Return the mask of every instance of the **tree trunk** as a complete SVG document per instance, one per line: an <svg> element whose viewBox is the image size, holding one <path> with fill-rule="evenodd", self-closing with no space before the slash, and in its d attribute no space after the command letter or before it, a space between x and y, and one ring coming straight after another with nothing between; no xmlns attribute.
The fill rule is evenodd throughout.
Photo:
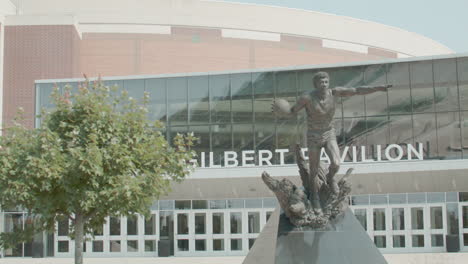
<svg viewBox="0 0 468 264"><path fill-rule="evenodd" d="M83 264L83 251L84 231L84 216L81 214L76 214L75 217L75 264Z"/></svg>

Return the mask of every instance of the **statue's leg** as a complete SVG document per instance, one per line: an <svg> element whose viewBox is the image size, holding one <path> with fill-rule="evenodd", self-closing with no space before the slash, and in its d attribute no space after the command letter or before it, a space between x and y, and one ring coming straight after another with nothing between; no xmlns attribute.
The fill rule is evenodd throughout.
<svg viewBox="0 0 468 264"><path fill-rule="evenodd" d="M330 158L330 162L329 171L327 175L327 181L329 186L334 194L338 194L339 192L339 188L336 181L335 176L335 175L338 171L340 167L340 154L338 145L336 139L331 139L326 143L325 150L325 151L329 158Z"/></svg>
<svg viewBox="0 0 468 264"><path fill-rule="evenodd" d="M310 200L315 211L320 213L321 209L319 195L319 191L318 172L320 164L320 146L308 146L309 168L309 179L308 181L309 185L308 187L310 196Z"/></svg>

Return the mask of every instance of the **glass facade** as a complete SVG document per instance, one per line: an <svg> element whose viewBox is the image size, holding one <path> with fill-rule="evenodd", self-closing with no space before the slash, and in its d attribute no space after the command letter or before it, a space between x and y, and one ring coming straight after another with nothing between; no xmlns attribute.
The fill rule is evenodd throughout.
<svg viewBox="0 0 468 264"><path fill-rule="evenodd" d="M304 112L293 118L276 117L271 114L271 103L278 98L286 99L292 106L304 92L315 90L311 77L318 71L327 71L330 75L330 87L342 86L346 87L369 86L388 84L394 85L389 91L336 99L336 110L334 121L337 137L341 151L350 146L359 146L357 156L345 155L345 161L358 161L362 159L384 160L417 158L408 143L417 149L422 145L424 159L459 159L468 156L468 151L463 147L468 139L468 130L464 129L468 123L468 57L428 60L314 69L286 70L207 75L116 80L105 81L110 85L116 84L122 89L128 90L131 96L138 99L146 92L150 93L149 114L151 120L161 120L166 126L169 141L176 133L192 131L200 139L195 149L198 153L198 165L206 167L221 166L278 165L294 163L294 155L288 149L298 143L306 147L304 134L306 129ZM53 107L49 97L54 83L37 83L37 113L42 108L49 109ZM402 146L386 153L386 147L391 143ZM60 87L66 84L76 87L76 82L56 83ZM244 162L242 155L254 157ZM260 158L260 149L264 156Z"/></svg>

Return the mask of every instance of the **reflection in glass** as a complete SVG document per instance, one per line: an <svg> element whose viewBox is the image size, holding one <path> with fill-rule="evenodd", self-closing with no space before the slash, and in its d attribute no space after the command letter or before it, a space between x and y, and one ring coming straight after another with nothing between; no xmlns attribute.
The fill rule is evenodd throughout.
<svg viewBox="0 0 468 264"><path fill-rule="evenodd" d="M132 215L127 217L127 235L138 235L138 218L136 215Z"/></svg>
<svg viewBox="0 0 468 264"><path fill-rule="evenodd" d="M145 235L155 235L156 233L156 216L155 214L151 214L151 215L147 220L145 217Z"/></svg>
<svg viewBox="0 0 468 264"><path fill-rule="evenodd" d="M213 250L216 251L224 251L224 239L213 239Z"/></svg>
<svg viewBox="0 0 468 264"><path fill-rule="evenodd" d="M251 73L245 73L241 74L232 74L231 77L232 104L232 110L233 122L238 123L249 123L253 122L253 94L251 77Z"/></svg>
<svg viewBox="0 0 468 264"><path fill-rule="evenodd" d="M145 240L145 252L155 252L156 250L156 241L154 240Z"/></svg>
<svg viewBox="0 0 468 264"><path fill-rule="evenodd" d="M110 240L109 243L109 248L110 252L121 252L121 241L119 240Z"/></svg>
<svg viewBox="0 0 468 264"><path fill-rule="evenodd" d="M234 213L230 213L230 233L233 234L238 234L242 233L242 213L238 212Z"/></svg>
<svg viewBox="0 0 468 264"><path fill-rule="evenodd" d="M437 147L437 138L436 127L435 114L431 113L429 114L415 114L413 117L413 134L415 143L423 143L424 147L424 159L434 158L438 158Z"/></svg>
<svg viewBox="0 0 468 264"><path fill-rule="evenodd" d="M195 250L198 251L206 251L206 240L202 239L196 239L195 242Z"/></svg>
<svg viewBox="0 0 468 264"><path fill-rule="evenodd" d="M69 233L69 222L68 218L64 218L58 221L57 222L57 235L60 236L67 236Z"/></svg>
<svg viewBox="0 0 468 264"><path fill-rule="evenodd" d="M411 223L412 229L416 229L416 230L420 229L424 229L424 217L423 208L417 207L419 208L411 208Z"/></svg>
<svg viewBox="0 0 468 264"><path fill-rule="evenodd" d="M109 226L109 231L110 235L120 235L121 233L121 221L120 217L110 217Z"/></svg>
<svg viewBox="0 0 468 264"><path fill-rule="evenodd" d="M104 241L100 240L96 240L92 241L92 251L95 252L103 252L104 248Z"/></svg>
<svg viewBox="0 0 468 264"><path fill-rule="evenodd" d="M463 206L462 209L462 216L463 228L468 228L468 206Z"/></svg>
<svg viewBox="0 0 468 264"><path fill-rule="evenodd" d="M231 239L231 251L238 251L242 250L242 239Z"/></svg>
<svg viewBox="0 0 468 264"><path fill-rule="evenodd" d="M188 234L189 230L188 225L188 214L177 214L177 234Z"/></svg>
<svg viewBox="0 0 468 264"><path fill-rule="evenodd" d="M253 125L251 124L234 124L233 127L233 150L239 154L237 155L242 155L241 151L246 150L253 150ZM255 162L249 162L249 164L253 164ZM252 156L254 155L249 155ZM242 156L237 156L240 157Z"/></svg>
<svg viewBox="0 0 468 264"><path fill-rule="evenodd" d="M405 220L404 208L392 208L392 229L395 230L404 230L405 228Z"/></svg>
<svg viewBox="0 0 468 264"><path fill-rule="evenodd" d="M404 248L405 246L405 236L403 235L393 235L393 248Z"/></svg>
<svg viewBox="0 0 468 264"><path fill-rule="evenodd" d="M191 200L176 200L175 203L175 209L180 210L186 210L191 209Z"/></svg>
<svg viewBox="0 0 468 264"><path fill-rule="evenodd" d="M178 251L189 251L189 240L187 239L180 239L178 240L177 241L177 245Z"/></svg>
<svg viewBox="0 0 468 264"><path fill-rule="evenodd" d="M195 216L195 234L205 234L206 232L206 214L204 213L196 213Z"/></svg>
<svg viewBox="0 0 468 264"><path fill-rule="evenodd" d="M167 96L166 89L166 80L161 78L156 79L147 79L145 83L145 91L149 93L150 98L148 107L149 109L149 119L153 121L159 120L165 122L166 122L167 113L166 106L166 94Z"/></svg>
<svg viewBox="0 0 468 264"><path fill-rule="evenodd" d="M195 209L207 209L208 207L208 201L206 200L192 200L192 208Z"/></svg>
<svg viewBox="0 0 468 264"><path fill-rule="evenodd" d="M437 140L439 155L440 158L447 159L456 159L461 158L462 151L461 138L460 119L459 112L449 112L445 113L437 113ZM435 140L431 140L431 142L435 142Z"/></svg>
<svg viewBox="0 0 468 264"><path fill-rule="evenodd" d="M390 139L389 137L389 143L394 144L399 144L403 143L408 144L413 144L412 117L411 115L402 115L398 116L391 116L388 125Z"/></svg>
<svg viewBox="0 0 468 264"><path fill-rule="evenodd" d="M212 138L212 142L211 140L213 154L214 164L224 164L224 152L227 151L232 150L232 133L230 124L221 124L217 125L212 125L211 128ZM208 164L204 165L208 167ZM204 155L208 155L207 153Z"/></svg>
<svg viewBox="0 0 468 264"><path fill-rule="evenodd" d="M172 212L164 211L160 211L160 218L159 223L160 231L159 229L160 238L168 238L173 232L173 214Z"/></svg>
<svg viewBox="0 0 468 264"><path fill-rule="evenodd" d="M143 79L136 79L132 80L123 80L123 89L127 91L128 93L129 98L131 98L137 100L137 102L141 103L143 99L145 90L145 80Z"/></svg>
<svg viewBox="0 0 468 264"><path fill-rule="evenodd" d="M386 236L380 235L376 235L378 236L374 236L374 242L377 248L386 248Z"/></svg>
<svg viewBox="0 0 468 264"><path fill-rule="evenodd" d="M60 253L64 253L69 252L69 241L58 241L58 252Z"/></svg>
<svg viewBox="0 0 468 264"><path fill-rule="evenodd" d="M205 124L209 122L210 115L209 102L208 80L208 76L194 76L192 77L188 77L188 92L189 114L189 121L191 125L201 124Z"/></svg>
<svg viewBox="0 0 468 264"><path fill-rule="evenodd" d="M466 57L464 58L457 58L457 66L458 82L459 90L460 102L460 106L462 110L468 110L468 58Z"/></svg>
<svg viewBox="0 0 468 264"><path fill-rule="evenodd" d="M258 212L249 212L248 215L248 233L260 233L260 213Z"/></svg>
<svg viewBox="0 0 468 264"><path fill-rule="evenodd" d="M387 111L391 114L407 114L411 113L411 100L409 84L409 68L408 63L394 63L388 65L387 76L387 83L393 85L388 92L388 107Z"/></svg>
<svg viewBox="0 0 468 264"><path fill-rule="evenodd" d="M412 246L415 247L424 247L424 235L412 235Z"/></svg>
<svg viewBox="0 0 468 264"><path fill-rule="evenodd" d="M128 240L127 243L127 252L138 252L138 240Z"/></svg>
<svg viewBox="0 0 468 264"><path fill-rule="evenodd" d="M413 112L434 112L434 98L433 81L433 77L432 60L427 61L411 62L410 65L411 94L412 108Z"/></svg>
<svg viewBox="0 0 468 264"><path fill-rule="evenodd" d="M430 210L431 219L430 221L431 225L431 229L442 229L443 227L443 220L442 207L431 207Z"/></svg>
<svg viewBox="0 0 468 264"><path fill-rule="evenodd" d="M186 125L188 120L187 91L187 78L178 77L178 78L167 78L168 104L168 109L169 125Z"/></svg>
<svg viewBox="0 0 468 264"><path fill-rule="evenodd" d="M209 93L210 97L211 117L211 123L231 123L231 105L230 86L229 75L215 75L209 77Z"/></svg>
<svg viewBox="0 0 468 264"><path fill-rule="evenodd" d="M354 213L357 219L360 223L364 229L365 230L367 230L367 216L366 209L356 209L355 208Z"/></svg>
<svg viewBox="0 0 468 264"><path fill-rule="evenodd" d="M251 249L252 248L254 244L256 239L254 238L249 238L248 243L249 241L249 249Z"/></svg>
<svg viewBox="0 0 468 264"><path fill-rule="evenodd" d="M440 60L433 60L434 77L435 103L436 111L440 112L443 111L451 111L458 110L459 108L457 81L456 63L455 59L444 59Z"/></svg>
<svg viewBox="0 0 468 264"><path fill-rule="evenodd" d="M385 215L385 209L381 208L382 209L374 209L373 212L373 220L374 230L386 230Z"/></svg>
<svg viewBox="0 0 468 264"><path fill-rule="evenodd" d="M388 94L385 92L377 92L371 94L365 95L365 99L366 115L369 116L383 115L387 115L388 105L387 106ZM371 65L365 67L364 72L364 82L366 86L376 86L383 85L387 84L386 79L386 73L387 65Z"/></svg>
<svg viewBox="0 0 468 264"><path fill-rule="evenodd" d="M444 246L444 242L443 235L441 234L434 234L432 235L431 236L431 246L434 247L442 247Z"/></svg>
<svg viewBox="0 0 468 264"><path fill-rule="evenodd" d="M212 229L213 234L223 234L224 232L224 213L213 213L212 216L212 225L213 231Z"/></svg>

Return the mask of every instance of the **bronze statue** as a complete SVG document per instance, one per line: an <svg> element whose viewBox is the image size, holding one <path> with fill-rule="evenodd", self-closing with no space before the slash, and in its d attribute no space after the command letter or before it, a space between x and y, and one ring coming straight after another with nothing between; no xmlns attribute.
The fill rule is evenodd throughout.
<svg viewBox="0 0 468 264"><path fill-rule="evenodd" d="M326 183L328 192L333 196L338 196L340 189L335 179L335 174L338 172L340 164L340 156L333 123L333 119L335 112L335 97L347 97L355 95L364 95L379 91L387 91L392 85L373 86L373 87L364 86L352 88L348 87L329 87L329 75L325 72L319 72L313 76L313 82L316 89L304 93L299 99L295 105L291 107L287 101L282 99L278 99L273 103L272 108L273 112L278 115L294 115L304 108L307 114L307 141L309 165L308 177L302 177L305 192L308 196L315 214L322 215L323 202L320 201L321 183ZM324 173L318 173L322 165L320 161L320 155L322 146L330 159L330 164L325 175L319 175Z"/></svg>

